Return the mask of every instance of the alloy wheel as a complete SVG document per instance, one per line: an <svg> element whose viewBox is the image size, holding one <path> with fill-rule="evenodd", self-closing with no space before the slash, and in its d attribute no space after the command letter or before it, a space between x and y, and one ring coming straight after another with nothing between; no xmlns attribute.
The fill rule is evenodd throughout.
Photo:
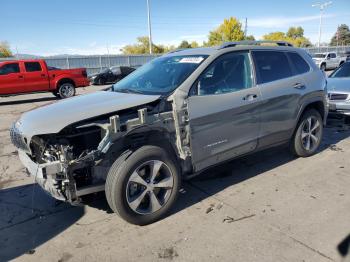
<svg viewBox="0 0 350 262"><path fill-rule="evenodd" d="M317 148L321 138L321 124L319 120L315 117L314 116L310 116L304 121L301 134L302 145L306 151L312 151Z"/></svg>
<svg viewBox="0 0 350 262"><path fill-rule="evenodd" d="M129 206L136 213L144 215L151 214L161 209L166 204L170 197L174 186L174 179L173 174L168 166L163 162L159 160L151 160L142 164L134 170L128 180L126 188L126 199Z"/></svg>

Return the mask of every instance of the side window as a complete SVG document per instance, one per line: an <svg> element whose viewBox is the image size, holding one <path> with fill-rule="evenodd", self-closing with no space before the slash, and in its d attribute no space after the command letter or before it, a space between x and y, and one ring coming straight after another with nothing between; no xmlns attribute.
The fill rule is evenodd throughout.
<svg viewBox="0 0 350 262"><path fill-rule="evenodd" d="M6 64L1 67L0 68L0 75L5 75L13 73L19 73L20 71L19 64L17 63L9 63L11 64Z"/></svg>
<svg viewBox="0 0 350 262"><path fill-rule="evenodd" d="M281 79L289 77L293 75L292 70L286 55L284 52L272 51L253 51L253 56L256 68L257 74L257 84L261 84Z"/></svg>
<svg viewBox="0 0 350 262"><path fill-rule="evenodd" d="M307 62L297 53L291 52L289 52L287 53L294 66L295 69L298 74L302 74L307 72L310 71L310 68Z"/></svg>
<svg viewBox="0 0 350 262"><path fill-rule="evenodd" d="M26 72L33 72L42 71L42 70L41 66L39 62L25 62L25 66Z"/></svg>
<svg viewBox="0 0 350 262"><path fill-rule="evenodd" d="M244 89L252 87L252 76L249 56L247 52L241 53L235 52L237 53L229 53L222 56L217 59L204 71L196 82L194 86L191 91L192 94L205 95L220 94L238 91Z"/></svg>
<svg viewBox="0 0 350 262"><path fill-rule="evenodd" d="M336 58L336 54L334 53L330 53L330 58Z"/></svg>

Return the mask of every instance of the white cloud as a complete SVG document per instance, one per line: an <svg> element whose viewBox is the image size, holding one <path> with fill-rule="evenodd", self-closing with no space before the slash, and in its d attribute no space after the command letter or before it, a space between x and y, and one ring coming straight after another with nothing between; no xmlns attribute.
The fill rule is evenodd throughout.
<svg viewBox="0 0 350 262"><path fill-rule="evenodd" d="M303 23L308 22L315 21L319 19L319 18L318 14L314 16L290 17L282 17L258 18L248 19L248 27L263 28L282 28L286 27L299 25ZM328 15L324 15L324 18L328 18L336 16L334 15L330 14Z"/></svg>

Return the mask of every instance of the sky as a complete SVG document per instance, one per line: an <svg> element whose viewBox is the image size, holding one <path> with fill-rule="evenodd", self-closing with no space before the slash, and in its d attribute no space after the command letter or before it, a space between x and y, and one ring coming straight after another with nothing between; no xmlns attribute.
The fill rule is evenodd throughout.
<svg viewBox="0 0 350 262"><path fill-rule="evenodd" d="M124 45L135 43L138 36L144 36L148 35L146 0L57 0L0 0L0 16L1 20L0 35L0 41L7 41L15 53L40 55L75 54L87 55L92 54L118 54ZM247 34L259 39L265 34L274 31L287 31L290 26L302 26L305 30L304 35L316 44L318 38L319 18L319 9L311 6L319 0L286 0L272 1L246 0L242 1L230 0L150 0L153 44L177 45L183 40L202 42L207 39L209 32L219 26L225 18L233 16L237 18L243 23L248 18ZM325 10L322 29L322 42L329 42L336 31L339 24L350 24L350 0L333 0L333 4Z"/></svg>

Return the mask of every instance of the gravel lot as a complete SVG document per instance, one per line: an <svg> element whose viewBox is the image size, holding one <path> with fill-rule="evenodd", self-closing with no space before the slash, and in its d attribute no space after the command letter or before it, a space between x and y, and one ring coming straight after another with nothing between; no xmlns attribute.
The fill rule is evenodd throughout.
<svg viewBox="0 0 350 262"><path fill-rule="evenodd" d="M232 162L222 167L210 170L201 176L184 184L176 207L168 217L161 221L145 227L134 226L126 223L110 211L102 194L96 196L85 206L73 207L63 203L56 202L39 188L33 185L33 178L27 176L10 141L8 127L24 112L57 100L48 93L4 98L0 98L0 261L15 259L19 261L153 261L304 261L340 261L337 245L350 234L350 137L349 127L338 120L332 120L326 129L322 146L318 155L305 159L295 159L282 147L262 152ZM102 88L89 87L77 90L79 94L95 91Z"/></svg>

